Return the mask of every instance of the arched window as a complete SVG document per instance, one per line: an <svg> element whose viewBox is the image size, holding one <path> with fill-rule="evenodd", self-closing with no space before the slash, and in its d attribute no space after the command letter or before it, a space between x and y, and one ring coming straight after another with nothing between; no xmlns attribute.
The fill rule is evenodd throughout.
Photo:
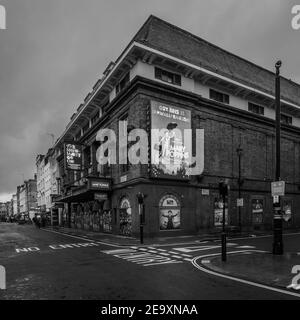
<svg viewBox="0 0 300 320"><path fill-rule="evenodd" d="M173 230L180 229L181 227L181 209L180 202L177 197L171 194L170 194L163 196L159 203L160 225L160 230Z"/></svg>

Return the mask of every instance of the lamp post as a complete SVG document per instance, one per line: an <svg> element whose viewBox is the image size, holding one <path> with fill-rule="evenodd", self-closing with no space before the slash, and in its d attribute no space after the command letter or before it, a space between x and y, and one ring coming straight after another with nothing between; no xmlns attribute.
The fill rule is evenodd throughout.
<svg viewBox="0 0 300 320"><path fill-rule="evenodd" d="M280 181L280 140L281 118L280 91L280 68L282 64L282 61L277 61L275 65L276 70L275 85L275 97L276 119L276 158L275 177L275 181ZM282 255L283 253L282 225L281 205L280 196L278 196L275 203L275 196L273 203L274 212L273 229L273 255Z"/></svg>
<svg viewBox="0 0 300 320"><path fill-rule="evenodd" d="M238 155L238 198L241 199L241 187L242 183L241 174L241 159L243 150L240 145L239 146L236 150L236 151ZM239 227L240 233L242 229L241 216L241 206L238 206L238 219Z"/></svg>

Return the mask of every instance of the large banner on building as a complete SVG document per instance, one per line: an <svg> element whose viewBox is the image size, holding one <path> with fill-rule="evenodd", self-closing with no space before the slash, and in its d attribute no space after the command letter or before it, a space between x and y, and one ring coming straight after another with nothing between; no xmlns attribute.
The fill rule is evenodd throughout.
<svg viewBox="0 0 300 320"><path fill-rule="evenodd" d="M71 170L78 171L82 170L82 145L73 143L65 143L64 145L65 169L67 170Z"/></svg>
<svg viewBox="0 0 300 320"><path fill-rule="evenodd" d="M187 129L191 130L191 112L188 110L180 107L168 105L157 101L151 101L151 176L159 178L189 178L189 168L191 156L192 156L186 145L186 141L184 139L185 130Z"/></svg>

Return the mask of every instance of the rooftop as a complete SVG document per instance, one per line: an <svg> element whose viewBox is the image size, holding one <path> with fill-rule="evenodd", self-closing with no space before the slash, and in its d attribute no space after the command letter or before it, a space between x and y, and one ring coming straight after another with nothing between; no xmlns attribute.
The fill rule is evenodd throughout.
<svg viewBox="0 0 300 320"><path fill-rule="evenodd" d="M135 41L196 65L232 79L260 90L272 95L275 95L274 73L253 63L210 43L207 41L161 19L151 15L138 32L132 41ZM281 95L283 99L294 103L300 105L300 85L283 77L281 79Z"/></svg>

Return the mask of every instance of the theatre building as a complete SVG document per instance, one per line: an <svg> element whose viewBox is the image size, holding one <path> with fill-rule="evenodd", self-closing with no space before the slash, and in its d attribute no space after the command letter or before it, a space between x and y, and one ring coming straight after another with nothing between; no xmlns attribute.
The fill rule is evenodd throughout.
<svg viewBox="0 0 300 320"><path fill-rule="evenodd" d="M138 235L140 228L140 210L137 194L144 194L144 231L146 236L173 236L198 233L215 232L221 228L223 204L218 191L219 181L226 181L230 187L226 205L226 223L228 227L242 226L243 230L272 229L273 217L271 186L275 173L275 120L274 99L275 77L274 73L222 49L202 39L151 15L115 62L110 63L99 80L72 116L68 125L55 144L60 173L58 193L53 199L58 209L60 225L125 235ZM286 182L285 196L281 199L285 228L300 227L300 85L281 77L281 179ZM107 140L99 141L99 129L113 129L116 136L116 154L106 151L103 156L110 158L107 164L99 164L100 148ZM147 163L120 163L120 157L137 143L143 141L137 155L147 150ZM148 139L148 145L140 138L129 142L125 150L120 144L120 138L133 133L135 129L144 129ZM191 149L187 145L189 140L177 133L192 129ZM192 156L197 161L198 173L191 173ZM153 129L164 129L155 136ZM237 198L242 199L242 206L237 206ZM117 163L112 161L115 155ZM119 127L120 120L124 126Z"/></svg>

